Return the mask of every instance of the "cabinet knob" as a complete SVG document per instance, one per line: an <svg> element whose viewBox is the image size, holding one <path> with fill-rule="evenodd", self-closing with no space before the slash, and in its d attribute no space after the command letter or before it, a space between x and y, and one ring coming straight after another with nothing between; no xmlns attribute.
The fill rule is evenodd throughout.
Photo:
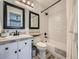
<svg viewBox="0 0 79 59"><path fill-rule="evenodd" d="M25 46L27 44L25 41Z"/></svg>
<svg viewBox="0 0 79 59"><path fill-rule="evenodd" d="M13 52L16 54L17 52L18 51Z"/></svg>
<svg viewBox="0 0 79 59"><path fill-rule="evenodd" d="M21 49L17 50L20 52L21 52Z"/></svg>
<svg viewBox="0 0 79 59"><path fill-rule="evenodd" d="M5 50L8 50L8 47L6 47Z"/></svg>

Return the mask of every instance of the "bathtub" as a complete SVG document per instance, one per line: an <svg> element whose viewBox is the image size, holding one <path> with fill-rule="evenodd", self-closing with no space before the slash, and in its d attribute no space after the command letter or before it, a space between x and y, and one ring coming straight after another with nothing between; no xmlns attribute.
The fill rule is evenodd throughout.
<svg viewBox="0 0 79 59"><path fill-rule="evenodd" d="M59 48L54 45L50 44L52 43L47 43L47 50L57 59L66 59L66 51Z"/></svg>

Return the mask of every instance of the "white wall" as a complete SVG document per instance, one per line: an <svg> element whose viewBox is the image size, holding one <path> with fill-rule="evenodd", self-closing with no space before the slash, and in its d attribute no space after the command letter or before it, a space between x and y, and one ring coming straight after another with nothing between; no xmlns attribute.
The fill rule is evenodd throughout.
<svg viewBox="0 0 79 59"><path fill-rule="evenodd" d="M49 39L49 44L60 49L65 50L66 50L66 38L67 26L66 13L66 2L67 1L63 0L57 4L53 6L49 9L49 17L48 21L49 19L48 23L48 27Z"/></svg>

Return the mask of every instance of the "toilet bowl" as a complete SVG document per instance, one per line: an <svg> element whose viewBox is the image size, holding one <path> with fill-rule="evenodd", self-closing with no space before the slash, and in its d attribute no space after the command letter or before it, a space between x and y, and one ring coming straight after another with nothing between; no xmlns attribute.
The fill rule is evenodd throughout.
<svg viewBox="0 0 79 59"><path fill-rule="evenodd" d="M46 59L46 49L47 45L46 44L42 42L38 42L36 45L38 50L39 50L39 58L42 59Z"/></svg>

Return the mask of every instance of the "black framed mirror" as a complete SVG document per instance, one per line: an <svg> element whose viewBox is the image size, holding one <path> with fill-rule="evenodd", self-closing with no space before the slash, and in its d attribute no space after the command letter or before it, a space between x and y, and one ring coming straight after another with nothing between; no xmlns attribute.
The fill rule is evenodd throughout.
<svg viewBox="0 0 79 59"><path fill-rule="evenodd" d="M29 11L29 29L39 29L40 27L40 23L39 14L35 13L36 12Z"/></svg>
<svg viewBox="0 0 79 59"><path fill-rule="evenodd" d="M12 4L5 1L4 2L3 11L4 15L3 13L3 20L4 18L3 23L3 28L6 29L25 29L25 9Z"/></svg>

